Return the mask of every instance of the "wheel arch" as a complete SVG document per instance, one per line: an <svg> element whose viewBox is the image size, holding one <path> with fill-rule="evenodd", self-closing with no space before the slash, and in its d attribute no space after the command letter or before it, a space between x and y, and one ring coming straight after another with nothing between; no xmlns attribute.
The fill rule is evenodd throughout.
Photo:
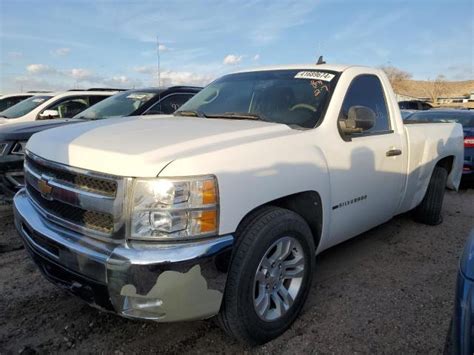
<svg viewBox="0 0 474 355"><path fill-rule="evenodd" d="M453 155L449 155L449 156L444 157L437 161L435 167L441 167L447 170L448 176L451 172L453 167L455 157Z"/></svg>
<svg viewBox="0 0 474 355"><path fill-rule="evenodd" d="M459 186L459 182L461 177L457 175L461 175L456 172L456 167L463 163L463 161L461 162L457 161L457 158L453 155L450 155L443 157L437 161L431 173L432 175L435 167L440 167L444 168L447 172L448 176L446 184L446 187L452 190L458 190Z"/></svg>
<svg viewBox="0 0 474 355"><path fill-rule="evenodd" d="M453 155L449 155L441 158L434 164L433 164L425 184L423 187L421 198L418 204L416 205L419 205L426 194L431 177L432 177L436 167L440 167L444 168L447 172L449 176L453 168L454 161L455 157Z"/></svg>
<svg viewBox="0 0 474 355"><path fill-rule="evenodd" d="M239 227L245 225L253 215L263 208L270 206L278 207L290 210L296 213L304 219L310 228L312 233L316 249L318 246L321 239L323 224L323 209L321 195L315 191L305 191L281 197L263 204L254 208L245 215L239 223ZM239 234L239 229L238 227L236 234L237 238Z"/></svg>

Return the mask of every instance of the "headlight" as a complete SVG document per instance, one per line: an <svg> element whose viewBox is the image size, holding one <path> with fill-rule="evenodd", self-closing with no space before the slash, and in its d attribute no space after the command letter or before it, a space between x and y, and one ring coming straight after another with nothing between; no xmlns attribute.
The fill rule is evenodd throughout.
<svg viewBox="0 0 474 355"><path fill-rule="evenodd" d="M19 155L24 155L27 142L28 141L19 141L15 143L12 149L10 154Z"/></svg>
<svg viewBox="0 0 474 355"><path fill-rule="evenodd" d="M218 232L218 191L217 180L213 175L178 179L159 178L153 179L134 179L131 212L131 229L130 238L138 240L180 240L191 239L214 235Z"/></svg>

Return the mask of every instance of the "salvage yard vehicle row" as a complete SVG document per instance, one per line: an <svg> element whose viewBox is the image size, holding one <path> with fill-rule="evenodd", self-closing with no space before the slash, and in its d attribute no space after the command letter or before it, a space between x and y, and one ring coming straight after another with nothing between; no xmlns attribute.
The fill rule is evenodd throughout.
<svg viewBox="0 0 474 355"><path fill-rule="evenodd" d="M44 130L65 125L73 124L95 120L131 116L158 114L171 114L185 102L202 89L201 87L181 86L173 86L171 87L148 88L129 90L121 92L107 98L68 118L26 122L13 125L0 126L0 193L4 194L7 200L11 200L18 190L22 188L24 184L23 164L26 144L29 138L34 134ZM62 104L67 103L62 100Z"/></svg>

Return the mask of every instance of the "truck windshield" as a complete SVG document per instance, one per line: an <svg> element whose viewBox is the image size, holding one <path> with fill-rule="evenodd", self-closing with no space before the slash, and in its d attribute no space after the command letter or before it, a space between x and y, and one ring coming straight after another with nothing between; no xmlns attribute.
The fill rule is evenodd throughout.
<svg viewBox="0 0 474 355"><path fill-rule="evenodd" d="M11 119L17 118L25 115L54 96L48 95L42 95L40 96L34 96L22 101L15 105L1 112L0 113L0 117Z"/></svg>
<svg viewBox="0 0 474 355"><path fill-rule="evenodd" d="M159 92L135 91L132 92L129 91L120 93L103 100L78 114L73 118L88 119L93 120L114 117L121 117L130 115L139 108L157 95L159 95Z"/></svg>
<svg viewBox="0 0 474 355"><path fill-rule="evenodd" d="M337 80L338 73L319 70L274 70L239 73L227 75L213 82L181 107L175 114L185 116L201 116L211 118L234 119L256 119L274 123L286 124L295 128L313 128L319 123L323 116Z"/></svg>

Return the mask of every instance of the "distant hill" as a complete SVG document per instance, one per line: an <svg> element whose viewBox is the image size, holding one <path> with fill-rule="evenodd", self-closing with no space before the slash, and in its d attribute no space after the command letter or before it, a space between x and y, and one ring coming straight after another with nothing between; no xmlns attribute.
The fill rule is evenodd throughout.
<svg viewBox="0 0 474 355"><path fill-rule="evenodd" d="M405 80L395 88L396 93L402 95L410 96L420 98L424 98L429 97L429 89L430 85L433 85L432 82L427 81L409 80ZM443 97L456 97L470 95L474 90L474 80L469 80L465 81L446 81L444 84L445 89L444 90Z"/></svg>

